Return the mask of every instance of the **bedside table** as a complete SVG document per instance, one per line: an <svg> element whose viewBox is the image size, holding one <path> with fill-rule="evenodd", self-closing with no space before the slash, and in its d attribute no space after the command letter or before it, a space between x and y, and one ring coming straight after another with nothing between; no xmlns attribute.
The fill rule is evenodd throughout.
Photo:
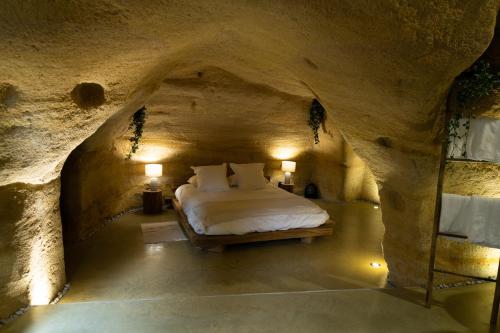
<svg viewBox="0 0 500 333"><path fill-rule="evenodd" d="M143 212L146 214L159 214L162 212L163 200L162 195L162 191L160 190L145 190L143 193Z"/></svg>
<svg viewBox="0 0 500 333"><path fill-rule="evenodd" d="M281 182L279 182L278 185L278 187L283 189L291 193L293 193L294 184L285 184Z"/></svg>

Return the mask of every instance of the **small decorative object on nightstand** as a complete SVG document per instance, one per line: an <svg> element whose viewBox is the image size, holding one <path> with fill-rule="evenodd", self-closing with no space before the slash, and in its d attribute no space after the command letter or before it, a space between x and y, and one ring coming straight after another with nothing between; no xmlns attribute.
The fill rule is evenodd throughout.
<svg viewBox="0 0 500 333"><path fill-rule="evenodd" d="M281 182L279 182L278 185L278 187L283 189L291 193L293 193L293 189L294 185L292 184L285 184Z"/></svg>
<svg viewBox="0 0 500 333"><path fill-rule="evenodd" d="M160 214L162 211L163 202L162 191L160 190L145 190L143 193L143 212L146 214Z"/></svg>
<svg viewBox="0 0 500 333"><path fill-rule="evenodd" d="M310 183L305 187L304 194L305 198L308 198L315 199L319 198L318 189L316 185L312 183Z"/></svg>

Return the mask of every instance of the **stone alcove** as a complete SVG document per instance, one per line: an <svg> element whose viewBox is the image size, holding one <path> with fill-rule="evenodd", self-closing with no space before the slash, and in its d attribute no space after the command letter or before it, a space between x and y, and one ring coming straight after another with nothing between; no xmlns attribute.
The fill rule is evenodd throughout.
<svg viewBox="0 0 500 333"><path fill-rule="evenodd" d="M64 236L66 242L75 242L87 238L102 225L104 220L125 210L142 205L141 194L147 181L144 175L144 163L162 163L164 167L163 185L165 191L182 184L192 175L191 165L210 164L225 162L265 162L267 174L275 184L283 178L280 166L282 160L293 159L298 163L298 168L294 175L295 193L302 195L305 185L311 182L318 184L322 198L330 200L367 200L379 203L378 190L373 175L363 162L345 141L331 116L326 118L320 131L320 141L317 145L313 143L311 130L308 126L309 109L313 95L291 95L269 87L246 81L219 68L211 67L181 77L164 79L161 85L146 101L146 121L140 148L130 161L125 158L130 147L130 130L123 126L128 119L115 119L86 140L71 153L62 170L61 207Z"/></svg>

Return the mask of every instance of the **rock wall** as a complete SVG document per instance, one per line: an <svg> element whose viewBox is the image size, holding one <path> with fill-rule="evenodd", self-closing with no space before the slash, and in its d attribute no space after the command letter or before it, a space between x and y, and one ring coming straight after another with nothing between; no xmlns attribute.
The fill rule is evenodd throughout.
<svg viewBox="0 0 500 333"><path fill-rule="evenodd" d="M320 142L313 145L314 159L314 166L310 181L317 185L321 198L328 200L343 200L344 174L343 158L344 154L344 140L341 134L337 128L335 122L331 114L327 114L325 120L319 130L319 136Z"/></svg>
<svg viewBox="0 0 500 333"><path fill-rule="evenodd" d="M1 297L0 308L0 315L7 316L11 311L27 304L47 304L63 287L65 283L63 243L59 210L59 180L54 180L46 184L34 185L16 183L0 187L0 214L2 218L0 225L0 293Z"/></svg>
<svg viewBox="0 0 500 333"><path fill-rule="evenodd" d="M45 1L23 2L8 0L0 2L0 71L2 75L0 86L0 187L24 183L31 197L37 197L35 186L49 184L57 178L70 152L110 119L128 119L166 79L198 72L208 66L221 68L247 81L269 86L288 94L305 97L316 96L326 108L347 141L368 165L379 185L383 217L386 228L384 250L393 282L400 285L420 284L425 278L434 199L442 111L440 107L454 78L482 54L492 39L499 4L497 0L467 1L409 2L377 0L338 0L326 2L294 1L250 2L240 1L119 2L115 0L92 0L85 2ZM24 211L35 211L25 223L36 230L54 217L52 213L27 201L23 206ZM43 265L59 261L58 250L40 260ZM58 244L56 234L45 234L42 244ZM22 216L16 215L1 227L11 230ZM9 247L10 257L22 258L23 249ZM1 282L21 287L25 285L13 276ZM60 281L64 280L62 261L53 271ZM95 84L74 90L81 83L95 83L103 88L104 100ZM14 309L13 305L2 309L1 318ZM89 86L91 91L89 100L82 99Z"/></svg>
<svg viewBox="0 0 500 333"><path fill-rule="evenodd" d="M341 133L335 126L335 121L332 116L327 116L320 130L320 142L313 146L314 158L314 166L311 178L312 183L317 184L322 198L328 200L333 200L352 201L361 200L370 201L376 203L380 202L377 185L374 176L366 165L347 142L343 138Z"/></svg>
<svg viewBox="0 0 500 333"><path fill-rule="evenodd" d="M93 150L87 151L84 144L71 153L62 170L61 185L61 211L63 227L64 240L66 244L87 238L104 225L105 220L130 208L142 206L141 196L145 179L143 165L135 164L124 160L123 156L117 156L112 149Z"/></svg>
<svg viewBox="0 0 500 333"><path fill-rule="evenodd" d="M344 145L344 161L345 171L343 193L343 199L347 201L362 200L370 201L376 203L380 203L378 188L375 178L366 164L356 155L351 146L346 143Z"/></svg>

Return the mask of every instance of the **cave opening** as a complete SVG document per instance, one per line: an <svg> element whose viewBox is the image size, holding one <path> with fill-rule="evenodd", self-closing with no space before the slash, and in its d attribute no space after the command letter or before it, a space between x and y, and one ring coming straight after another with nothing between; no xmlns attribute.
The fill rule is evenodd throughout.
<svg viewBox="0 0 500 333"><path fill-rule="evenodd" d="M176 277L183 268L178 262L205 261L209 263L193 265L191 274L183 277L207 292L213 294L295 290L322 288L330 289L377 288L386 286L387 270L381 245L384 233L377 184L371 171L342 136L331 114L327 113L319 131L319 144L314 143L312 129L308 126L309 110L314 96L310 93L295 95L249 81L221 69L210 67L179 77L164 79L161 84L145 101L146 119L138 151L128 160L131 134L129 113L111 119L70 154L62 169L60 206L63 229L67 278L72 287L65 299L69 302L114 298L153 297L148 284L143 284L137 275L149 274L148 278L173 293L190 293ZM144 215L142 206L143 192L149 185L144 170L146 164L154 163L163 165L163 174L158 180L164 198L172 198L176 189L193 176L190 166L219 164L223 162L249 163L264 162L264 173L276 188L285 178L280 164L285 160L293 160L296 164L293 180L293 193L303 197L306 184L315 184L321 196L314 202L327 211L335 225L334 237L315 241L306 248L297 239L234 245L216 257L186 242L144 243L141 226L157 222L179 221L179 216L166 206L159 215ZM135 284L136 293L118 292L124 284ZM212 267L216 261L233 266L230 270ZM212 279L197 279L200 270L207 270ZM151 266L151 260L157 260L156 271ZM167 289L164 281L174 281ZM286 280L296 280L285 288ZM258 273L248 273L249 267ZM312 268L309 261L317 262ZM244 271L247 277L240 276Z"/></svg>

